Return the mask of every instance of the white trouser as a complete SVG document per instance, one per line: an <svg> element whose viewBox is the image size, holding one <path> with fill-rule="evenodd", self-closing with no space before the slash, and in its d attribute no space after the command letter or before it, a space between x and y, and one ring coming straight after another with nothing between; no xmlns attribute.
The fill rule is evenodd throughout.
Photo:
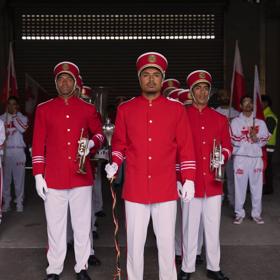
<svg viewBox="0 0 280 280"><path fill-rule="evenodd" d="M11 183L13 178L15 189L16 202L18 205L22 205L24 197L24 190L25 172L25 168L26 156L23 148L9 148L11 149L6 149L6 153L4 157L5 162L4 163L4 169L3 174L4 172L3 189L3 197L6 204L10 204L11 200Z"/></svg>
<svg viewBox="0 0 280 280"><path fill-rule="evenodd" d="M203 221L206 253L207 269L214 271L220 271L220 243L219 236L221 213L221 195L201 198L194 198L188 203L182 202L182 207L183 239L183 253L182 270L186 272L191 273L195 271L196 256L198 249L198 237L201 217Z"/></svg>
<svg viewBox="0 0 280 280"><path fill-rule="evenodd" d="M175 235L175 252L176 256L182 256L182 213L181 204L180 200L177 200L177 213L176 218Z"/></svg>
<svg viewBox="0 0 280 280"><path fill-rule="evenodd" d="M225 168L226 175L227 181L227 194L228 200L230 204L230 205L234 206L235 202L235 195L234 178L233 161L233 160L231 157L227 162Z"/></svg>
<svg viewBox="0 0 280 280"><path fill-rule="evenodd" d="M159 280L177 280L177 277L175 261L175 227L176 219L177 201L171 201L160 203L148 204L132 203L134 202L125 201L126 222L127 230L127 278L130 280L143 280L144 260L144 249L150 217L152 217L153 227L157 242L159 269Z"/></svg>
<svg viewBox="0 0 280 280"><path fill-rule="evenodd" d="M70 206L71 219L74 235L74 245L76 264L74 269L77 274L83 269L87 269L87 263L90 253L90 230L91 208L91 200L92 186L86 186L84 187L78 187L67 190L58 190L49 188L45 202L45 210L47 223L48 243L49 248L47 253L47 257L49 265L47 268L47 274L60 274L62 271L67 249L66 246L66 236L68 205Z"/></svg>
<svg viewBox="0 0 280 280"><path fill-rule="evenodd" d="M176 221L175 240L175 252L176 256L182 256L182 213L181 200L178 200L177 203L177 212ZM201 255L202 251L203 241L203 219L201 219L200 222L198 237L197 254L197 255Z"/></svg>
<svg viewBox="0 0 280 280"><path fill-rule="evenodd" d="M97 163L97 164L95 176L95 183L93 189L93 212L95 213L103 210L103 206L102 189L102 178L101 176L102 164L99 160Z"/></svg>
<svg viewBox="0 0 280 280"><path fill-rule="evenodd" d="M202 251L203 242L204 232L203 223L203 219L201 216L200 222L198 236L197 252L197 255L201 255Z"/></svg>
<svg viewBox="0 0 280 280"><path fill-rule="evenodd" d="M245 211L243 207L246 199L247 186L249 181L251 196L252 206L251 217L260 217L262 210L262 199L263 177L263 162L262 158L256 158L239 156L235 156L234 161L235 188L235 212L236 216L245 218Z"/></svg>

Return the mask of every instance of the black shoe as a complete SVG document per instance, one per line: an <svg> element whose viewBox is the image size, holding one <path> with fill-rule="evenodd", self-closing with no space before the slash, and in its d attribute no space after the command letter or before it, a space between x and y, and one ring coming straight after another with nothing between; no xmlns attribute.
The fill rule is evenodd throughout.
<svg viewBox="0 0 280 280"><path fill-rule="evenodd" d="M59 280L59 275L55 274L48 274L46 279L44 280Z"/></svg>
<svg viewBox="0 0 280 280"><path fill-rule="evenodd" d="M175 262L177 266L180 266L182 263L182 257L180 255L176 255L175 258Z"/></svg>
<svg viewBox="0 0 280 280"><path fill-rule="evenodd" d="M207 270L207 277L211 279L218 280L229 280L229 278L224 275L221 271L215 271Z"/></svg>
<svg viewBox="0 0 280 280"><path fill-rule="evenodd" d="M99 237L98 233L96 231L92 231L92 238L94 239L98 239Z"/></svg>
<svg viewBox="0 0 280 280"><path fill-rule="evenodd" d="M78 273L76 273L77 277L76 279L79 280L91 280L91 279L87 273L87 272L86 270L82 270Z"/></svg>
<svg viewBox="0 0 280 280"><path fill-rule="evenodd" d="M104 211L102 210L97 212L96 211L95 216L100 217L105 217L106 215Z"/></svg>
<svg viewBox="0 0 280 280"><path fill-rule="evenodd" d="M197 255L196 258L196 265L200 265L203 264L204 261L201 255Z"/></svg>
<svg viewBox="0 0 280 280"><path fill-rule="evenodd" d="M101 261L94 255L90 255L89 259L88 260L88 264L94 266L99 266L101 265Z"/></svg>
<svg viewBox="0 0 280 280"><path fill-rule="evenodd" d="M181 270L179 274L178 273L178 278L176 279L181 280L187 280L191 279L191 273L187 273Z"/></svg>

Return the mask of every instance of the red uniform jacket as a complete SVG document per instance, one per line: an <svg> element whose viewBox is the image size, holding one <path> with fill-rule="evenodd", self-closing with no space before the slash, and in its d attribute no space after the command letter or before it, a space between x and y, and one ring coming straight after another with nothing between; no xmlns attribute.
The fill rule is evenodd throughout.
<svg viewBox="0 0 280 280"><path fill-rule="evenodd" d="M48 187L58 189L68 189L80 186L88 186L93 184L93 177L89 160L87 156L86 163L87 175L77 174L78 162L76 159L79 139L81 134L81 129L84 128L84 136L93 135L92 139L95 143L95 147L100 147L104 139L102 132L101 123L98 117L95 107L76 97L70 97L67 101L58 97L38 105L36 111L33 138L32 152L33 174L44 174Z"/></svg>
<svg viewBox="0 0 280 280"><path fill-rule="evenodd" d="M174 200L178 198L176 187L176 154L178 148L178 159L182 167L182 180L194 180L195 176L195 160L192 139L188 117L182 104L176 101L160 96L153 101L149 101L143 95L121 104L118 108L116 122L115 132L112 139L113 161L120 165L125 156L126 162L125 179L123 191L123 198L129 201L146 204L162 202Z"/></svg>
<svg viewBox="0 0 280 280"><path fill-rule="evenodd" d="M213 149L213 141L215 137L217 144L221 143L222 147L222 152L225 158L225 162L230 157L232 150L231 141L229 131L229 126L227 118L223 116L223 115L208 107L205 108L200 112L194 105L186 108L190 121L191 119L191 127L193 135L197 169L195 183L195 197L199 197L219 195L223 193L223 188L222 183L214 180L214 172L210 172L210 154Z"/></svg>

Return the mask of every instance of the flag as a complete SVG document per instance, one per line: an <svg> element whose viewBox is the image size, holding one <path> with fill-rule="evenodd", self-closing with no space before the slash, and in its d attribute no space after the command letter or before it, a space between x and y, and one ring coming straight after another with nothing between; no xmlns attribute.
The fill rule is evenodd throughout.
<svg viewBox="0 0 280 280"><path fill-rule="evenodd" d="M263 114L263 109L261 101L260 86L258 71L258 69L257 65L255 65L254 82L253 100L254 108L254 114L253 116L258 119L261 119L265 121L264 112Z"/></svg>
<svg viewBox="0 0 280 280"><path fill-rule="evenodd" d="M233 72L231 84L231 92L230 107L234 107L237 111L241 111L240 106L240 101L243 96L245 96L245 79L242 66L240 53L238 45L238 41L236 41L235 52L233 70Z"/></svg>
<svg viewBox="0 0 280 280"><path fill-rule="evenodd" d="M25 134L25 139L26 143L31 145L32 139L34 116L36 106L40 103L46 98L47 94L46 90L36 81L29 75L25 72L25 112L28 118L29 122L29 128L27 132Z"/></svg>
<svg viewBox="0 0 280 280"><path fill-rule="evenodd" d="M12 47L12 43L10 43L9 48L9 56L7 68L6 78L4 82L1 96L1 100L3 103L7 103L6 102L10 96L17 96L18 98L18 88L17 84L15 68L13 51Z"/></svg>
<svg viewBox="0 0 280 280"><path fill-rule="evenodd" d="M30 117L34 114L35 108L37 105L39 103L44 99L47 94L46 90L36 81L29 75L25 72L25 110L26 114Z"/></svg>

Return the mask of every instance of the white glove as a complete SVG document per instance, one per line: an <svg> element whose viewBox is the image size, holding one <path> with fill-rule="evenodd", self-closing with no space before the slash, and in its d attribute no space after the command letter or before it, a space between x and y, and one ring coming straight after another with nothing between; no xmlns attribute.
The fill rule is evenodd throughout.
<svg viewBox="0 0 280 280"><path fill-rule="evenodd" d="M117 172L118 170L118 165L114 162L111 164L106 164L105 168L106 174L107 172L107 177L108 179L112 179Z"/></svg>
<svg viewBox="0 0 280 280"><path fill-rule="evenodd" d="M183 202L187 202L192 201L190 200L194 197L195 191L194 186L194 182L189 180L186 180L182 187L178 192L182 194L180 196L183 201ZM178 183L177 186L178 188Z"/></svg>
<svg viewBox="0 0 280 280"><path fill-rule="evenodd" d="M89 153L91 148L92 149L95 145L95 144L93 140L89 140L87 147L85 151L85 155L86 157ZM83 145L87 145L86 144L87 139L83 139L78 141L79 145L81 142ZM83 156L83 151L79 149L78 152L80 156Z"/></svg>
<svg viewBox="0 0 280 280"><path fill-rule="evenodd" d="M218 155L213 159L212 164L214 168L218 168L220 166L218 165L223 165L224 163L224 156L222 153L221 158L221 160L220 161L216 159L216 158L220 157Z"/></svg>
<svg viewBox="0 0 280 280"><path fill-rule="evenodd" d="M177 189L178 195L181 199L182 193L182 185L180 181L177 181Z"/></svg>
<svg viewBox="0 0 280 280"><path fill-rule="evenodd" d="M37 192L40 197L44 200L46 199L46 193L48 192L48 188L45 180L42 175L43 174L37 174L36 176L35 174L36 190Z"/></svg>

